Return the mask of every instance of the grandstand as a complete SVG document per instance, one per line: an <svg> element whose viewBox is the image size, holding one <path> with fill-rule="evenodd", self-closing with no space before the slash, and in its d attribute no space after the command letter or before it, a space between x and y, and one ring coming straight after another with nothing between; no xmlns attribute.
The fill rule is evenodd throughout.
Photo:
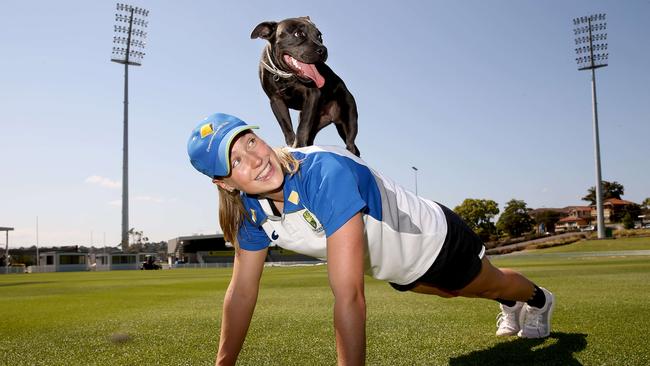
<svg viewBox="0 0 650 366"><path fill-rule="evenodd" d="M231 243L225 241L222 234L214 234L212 235L200 235L179 237L168 240L168 262L170 266L181 267L200 267L227 266L232 265L234 258L234 248ZM314 263L323 262L318 259L281 248L273 245L269 250L266 260L266 262L275 263L293 264L298 263Z"/></svg>

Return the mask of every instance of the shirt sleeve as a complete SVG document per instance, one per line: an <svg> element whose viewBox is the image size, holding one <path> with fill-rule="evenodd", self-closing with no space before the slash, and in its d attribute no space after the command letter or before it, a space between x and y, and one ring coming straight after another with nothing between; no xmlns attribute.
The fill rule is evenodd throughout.
<svg viewBox="0 0 650 366"><path fill-rule="evenodd" d="M249 220L245 218L242 224L239 229L237 237L239 243L239 247L246 250L254 251L258 251L268 247L271 241L266 233L261 226L256 225Z"/></svg>
<svg viewBox="0 0 650 366"><path fill-rule="evenodd" d="M358 180L351 167L346 164L343 160L324 153L322 157L313 163L308 170L303 171L306 191L309 202L309 210L317 217L324 229L326 236L329 237L358 212L364 209L367 205L360 193Z"/></svg>

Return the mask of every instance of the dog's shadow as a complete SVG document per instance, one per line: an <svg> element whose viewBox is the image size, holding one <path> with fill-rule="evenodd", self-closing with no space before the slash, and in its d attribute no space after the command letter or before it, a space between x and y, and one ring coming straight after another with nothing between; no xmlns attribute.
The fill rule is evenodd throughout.
<svg viewBox="0 0 650 366"><path fill-rule="evenodd" d="M470 353L449 359L449 366L476 365L486 366L493 365L505 366L512 365L557 365L570 366L583 365L574 357L574 353L585 349L587 345L586 334L576 333L565 333L553 332L547 339L518 339L496 345L490 348Z"/></svg>

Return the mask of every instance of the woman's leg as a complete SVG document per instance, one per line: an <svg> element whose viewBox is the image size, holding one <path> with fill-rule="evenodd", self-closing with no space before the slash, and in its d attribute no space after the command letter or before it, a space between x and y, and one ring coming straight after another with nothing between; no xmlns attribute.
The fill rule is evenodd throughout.
<svg viewBox="0 0 650 366"><path fill-rule="evenodd" d="M508 300L525 302L532 297L534 290L534 284L521 274L511 269L500 269L492 265L485 256L481 261L481 269L478 275L468 285L461 289L456 291L452 291L433 286L433 285L420 282L412 291L417 293L435 295L446 298L460 296L467 297Z"/></svg>
<svg viewBox="0 0 650 366"><path fill-rule="evenodd" d="M482 262L481 269L477 277L466 286L459 291L459 296L468 297L477 297L491 299L497 299L518 301L525 302L531 299L535 291L535 287L533 283L521 274L511 269L501 269L493 266L487 257L483 257Z"/></svg>

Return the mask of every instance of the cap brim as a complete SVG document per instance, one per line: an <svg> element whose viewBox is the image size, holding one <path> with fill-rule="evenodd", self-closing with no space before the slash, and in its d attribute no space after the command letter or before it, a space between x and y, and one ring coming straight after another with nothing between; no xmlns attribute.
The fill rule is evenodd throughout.
<svg viewBox="0 0 650 366"><path fill-rule="evenodd" d="M232 143L237 135L246 130L259 129L258 126L249 125L245 125L233 129L226 134L221 140L218 150L219 157L225 157L225 160L216 159L216 163L215 172L217 176L228 176L230 173L230 148ZM223 166L219 166L222 162Z"/></svg>

